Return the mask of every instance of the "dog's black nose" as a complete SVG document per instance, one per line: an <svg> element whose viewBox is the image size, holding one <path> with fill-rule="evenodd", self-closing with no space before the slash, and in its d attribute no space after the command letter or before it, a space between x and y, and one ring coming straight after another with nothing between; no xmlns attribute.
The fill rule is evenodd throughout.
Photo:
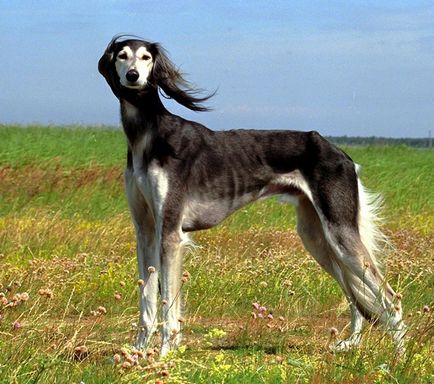
<svg viewBox="0 0 434 384"><path fill-rule="evenodd" d="M136 82L140 76L137 70L133 69L130 69L126 74L126 79L130 82Z"/></svg>

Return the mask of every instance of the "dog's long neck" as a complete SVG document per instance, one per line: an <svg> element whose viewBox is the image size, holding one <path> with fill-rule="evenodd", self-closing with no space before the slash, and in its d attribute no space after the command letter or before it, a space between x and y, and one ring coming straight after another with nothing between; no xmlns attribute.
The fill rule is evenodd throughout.
<svg viewBox="0 0 434 384"><path fill-rule="evenodd" d="M133 98L130 94L121 95L120 99L121 109L121 116L123 128L128 140L130 147L133 147L139 139L146 135L149 141L155 137L158 131L159 122L162 116L168 114L168 112L161 101L157 90L152 89L146 92L136 93Z"/></svg>

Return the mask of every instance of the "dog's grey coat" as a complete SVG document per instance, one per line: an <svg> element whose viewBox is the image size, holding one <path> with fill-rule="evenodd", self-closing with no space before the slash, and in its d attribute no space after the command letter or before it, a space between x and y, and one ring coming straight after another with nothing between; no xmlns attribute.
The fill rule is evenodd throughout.
<svg viewBox="0 0 434 384"><path fill-rule="evenodd" d="M202 104L208 97L199 97L169 60L165 52L158 44L136 39L122 39L114 38L99 62L99 69L120 101L123 127L128 141L126 180L131 210L137 231L140 275L144 276L145 267L157 262L163 285L163 296L167 294L175 301L176 310L168 309L164 322L173 324L173 316L179 316L179 296L173 297L173 290L180 273L180 246L182 240L179 234L213 227L242 206L263 197L274 195L290 195L297 201L298 230L306 247L327 272L338 281L349 301L352 313L352 336L339 345L344 349L360 342L361 314L369 320L385 322L399 344L404 334L400 311L393 304L394 292L384 281L377 267L374 253L375 231L366 194L358 178L355 165L348 155L315 132L239 130L215 132L198 123L186 120L167 111L159 98L159 89L187 108L198 111L207 110ZM137 89L122 86L114 66L118 53L127 46L134 53L142 46L152 55L153 66L145 87ZM149 319L156 316L155 299L155 280L142 290L141 321L146 336L139 337L138 347L147 343L155 327ZM163 354L169 349L170 331L163 326Z"/></svg>

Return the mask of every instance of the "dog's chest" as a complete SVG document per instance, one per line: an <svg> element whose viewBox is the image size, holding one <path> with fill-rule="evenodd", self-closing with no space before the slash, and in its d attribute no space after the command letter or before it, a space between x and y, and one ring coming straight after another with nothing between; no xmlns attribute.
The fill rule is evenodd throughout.
<svg viewBox="0 0 434 384"><path fill-rule="evenodd" d="M147 159L146 154L150 151L149 147L151 138L146 132L135 144L132 149L132 154L133 176L139 189L150 206L157 210L161 210L167 196L169 185L169 181L167 173L159 164L157 160Z"/></svg>

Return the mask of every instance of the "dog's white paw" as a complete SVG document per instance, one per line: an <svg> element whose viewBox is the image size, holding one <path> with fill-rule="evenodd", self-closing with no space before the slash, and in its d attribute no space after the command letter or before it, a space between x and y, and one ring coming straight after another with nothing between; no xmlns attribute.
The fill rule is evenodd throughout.
<svg viewBox="0 0 434 384"><path fill-rule="evenodd" d="M168 353L175 350L180 346L182 338L182 333L178 332L169 340L165 342L164 340L163 340L160 352L160 356L163 357L167 356Z"/></svg>
<svg viewBox="0 0 434 384"><path fill-rule="evenodd" d="M337 341L329 345L329 349L334 352L346 352L350 350L359 346L361 340L361 336L359 335L353 335L348 338L344 340Z"/></svg>

